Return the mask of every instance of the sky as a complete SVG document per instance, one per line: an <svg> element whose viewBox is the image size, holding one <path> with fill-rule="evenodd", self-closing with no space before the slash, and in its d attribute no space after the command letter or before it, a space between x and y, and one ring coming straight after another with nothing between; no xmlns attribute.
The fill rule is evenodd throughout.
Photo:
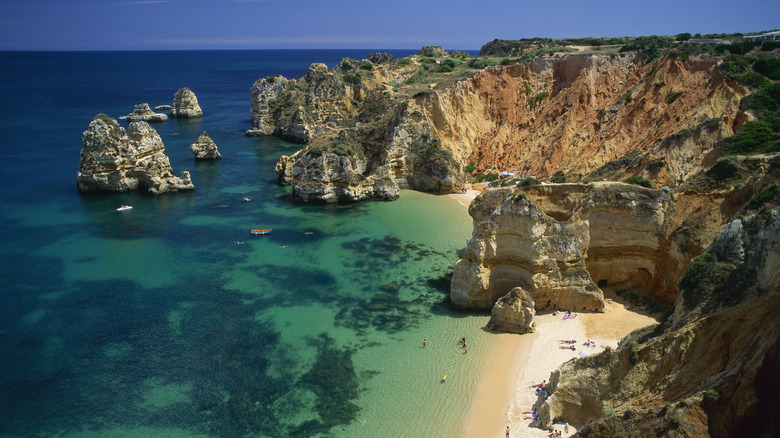
<svg viewBox="0 0 780 438"><path fill-rule="evenodd" d="M448 50L476 50L493 39L602 37L656 35L674 35L680 33L746 33L780 28L780 0L676 0L638 1L626 0L534 0L399 0L379 2L351 0L0 0L0 50L137 50L354 48L359 49L417 49L425 45L439 45Z"/></svg>

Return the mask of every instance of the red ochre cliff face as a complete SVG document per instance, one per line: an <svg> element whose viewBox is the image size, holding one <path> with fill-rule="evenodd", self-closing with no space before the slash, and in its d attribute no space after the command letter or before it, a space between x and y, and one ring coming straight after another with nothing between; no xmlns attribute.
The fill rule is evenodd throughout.
<svg viewBox="0 0 780 438"><path fill-rule="evenodd" d="M626 169L624 176L640 173L645 164L664 158L668 166L655 174L645 175L660 185L674 186L688 175L714 163L716 157L708 155L717 140L733 134L735 127L744 122L745 116L739 112L739 102L748 92L740 86L727 81L720 74L716 59L707 57L682 60L665 57L646 63L632 56L586 55L538 58L526 65L489 67L475 76L417 100L441 141L463 165L474 163L477 173L506 171L543 180L562 170L571 180L579 180L609 162L620 158L633 151L646 152L643 162L636 163L636 169Z"/></svg>

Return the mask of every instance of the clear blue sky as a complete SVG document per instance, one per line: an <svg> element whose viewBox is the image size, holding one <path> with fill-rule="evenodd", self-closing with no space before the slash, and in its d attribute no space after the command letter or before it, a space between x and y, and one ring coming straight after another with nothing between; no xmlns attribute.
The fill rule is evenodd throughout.
<svg viewBox="0 0 780 438"><path fill-rule="evenodd" d="M424 45L440 45L448 49L477 49L490 40L541 37L672 35L683 32L697 33L748 32L780 28L780 1L671 0L647 1L615 0L535 0L400 0L381 2L344 0L0 0L0 50L109 50L315 48L418 48Z"/></svg>

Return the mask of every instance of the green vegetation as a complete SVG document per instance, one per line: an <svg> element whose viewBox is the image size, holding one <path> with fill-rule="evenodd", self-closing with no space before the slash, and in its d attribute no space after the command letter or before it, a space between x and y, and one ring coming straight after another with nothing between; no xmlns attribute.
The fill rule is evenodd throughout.
<svg viewBox="0 0 780 438"><path fill-rule="evenodd" d="M710 389L704 392L704 400L707 402L714 402L718 400L719 398L719 394L716 390L712 389Z"/></svg>
<svg viewBox="0 0 780 438"><path fill-rule="evenodd" d="M780 150L780 146L773 131L772 126L768 122L760 121L750 121L745 123L739 131L734 136L721 140L719 143L723 148L724 153L728 155L745 154L764 152L774 152Z"/></svg>
<svg viewBox="0 0 780 438"><path fill-rule="evenodd" d="M756 210L760 209L763 205L772 200L777 198L780 193L780 186L776 181L757 195L747 204L746 209L749 210Z"/></svg>
<svg viewBox="0 0 780 438"><path fill-rule="evenodd" d="M670 417L670 423L672 428L679 428L680 425L682 421L682 418L680 414L675 414Z"/></svg>
<svg viewBox="0 0 780 438"><path fill-rule="evenodd" d="M545 91L541 92L540 92L536 95L529 98L528 97L528 101L529 109L533 110L536 107L545 99L549 96L549 92Z"/></svg>
<svg viewBox="0 0 780 438"><path fill-rule="evenodd" d="M519 187L525 187L529 186L538 185L542 183L538 180L532 177L528 177L518 181L516 185Z"/></svg>
<svg viewBox="0 0 780 438"><path fill-rule="evenodd" d="M477 69L484 69L485 67L499 65L501 60L494 58L480 57L478 58L473 58L469 60L468 65L469 67Z"/></svg>
<svg viewBox="0 0 780 438"><path fill-rule="evenodd" d="M476 167L476 163L472 162L465 166L464 167L464 173L470 174L473 173Z"/></svg>
<svg viewBox="0 0 780 438"><path fill-rule="evenodd" d="M672 104L681 94L681 92L675 91L671 91L666 95L665 100L667 104Z"/></svg>
<svg viewBox="0 0 780 438"><path fill-rule="evenodd" d="M770 58L762 57L755 61L753 65L753 70L763 75L772 80L780 80L780 59L776 58Z"/></svg>
<svg viewBox="0 0 780 438"><path fill-rule="evenodd" d="M627 420L628 420L632 419L635 415L635 412L631 409L627 409L624 411L623 418Z"/></svg>
<svg viewBox="0 0 780 438"><path fill-rule="evenodd" d="M431 90L427 89L423 89L425 90L420 90L413 94L412 97L415 98L427 95L427 94L431 93Z"/></svg>
<svg viewBox="0 0 780 438"><path fill-rule="evenodd" d="M399 65L409 65L411 64L411 60L407 58L402 58L397 61L398 66Z"/></svg>
<svg viewBox="0 0 780 438"><path fill-rule="evenodd" d="M373 64L369 62L365 62L361 64L360 64L359 68L365 70L369 71L373 69Z"/></svg>
<svg viewBox="0 0 780 438"><path fill-rule="evenodd" d="M486 174L478 174L475 178L477 182L489 181L487 182L489 182L497 180L499 176L497 173L490 173Z"/></svg>
<svg viewBox="0 0 780 438"><path fill-rule="evenodd" d="M727 158L719 160L719 161L704 173L714 180L721 182L729 179L733 177L737 174L739 168L736 162L731 158Z"/></svg>
<svg viewBox="0 0 780 438"><path fill-rule="evenodd" d="M641 176L636 175L628 178L624 180L625 183L637 185L648 188L653 188L653 184L652 183L649 179L641 177Z"/></svg>
<svg viewBox="0 0 780 438"><path fill-rule="evenodd" d="M771 51L777 48L780 48L780 41L774 40L767 40L762 43L762 44L760 48L761 51Z"/></svg>
<svg viewBox="0 0 780 438"><path fill-rule="evenodd" d="M344 75L343 76L343 81L352 84L358 84L362 83L362 78L360 74L358 73L348 73Z"/></svg>
<svg viewBox="0 0 780 438"><path fill-rule="evenodd" d="M764 76L757 73L752 72L748 72L743 75L739 78L740 82L750 87L755 88L762 88L770 83Z"/></svg>
<svg viewBox="0 0 780 438"><path fill-rule="evenodd" d="M566 183L567 179L563 171L559 169L553 176L550 181L554 183Z"/></svg>

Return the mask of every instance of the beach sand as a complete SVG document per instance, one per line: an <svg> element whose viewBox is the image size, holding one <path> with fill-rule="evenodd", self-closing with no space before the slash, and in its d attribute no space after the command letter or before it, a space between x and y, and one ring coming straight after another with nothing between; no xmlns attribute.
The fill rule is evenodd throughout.
<svg viewBox="0 0 780 438"><path fill-rule="evenodd" d="M532 422L526 412L538 407L543 401L531 386L549 379L550 373L566 361L580 357L580 351L586 351L590 354L598 354L607 346L616 348L619 340L630 332L658 322L651 317L627 310L623 304L608 297L606 313L580 313L574 318L565 319L562 313L555 315L549 312L543 312L535 317L536 333L524 335L501 334L488 370L472 402L472 406L464 422L464 438L504 438L507 425L510 425L510 437L547 437L550 433L530 426ZM560 340L577 340L576 350L562 349ZM576 425L569 425L564 437L576 433ZM596 348L583 347L586 340L596 341ZM564 431L564 425L555 425L555 429ZM511 363L507 363L509 357L513 359Z"/></svg>
<svg viewBox="0 0 780 438"><path fill-rule="evenodd" d="M543 401L531 386L548 380L551 372L567 361L580 357L580 351L584 350L591 354L598 354L607 346L616 348L620 339L635 330L657 323L655 319L650 316L631 311L610 291L605 291L606 313L578 313L576 317L564 319L564 313L541 312L535 316L536 332L531 334L497 334L498 339L490 362L463 422L463 438L505 438L506 427L510 426L510 437L548 437L550 432L529 426L532 421L525 412L538 407ZM467 208L479 192L469 189L466 194L450 194L462 205ZM576 433L576 425L568 425L568 433L563 425L554 425L565 437ZM576 350L562 349L560 340L577 340ZM596 348L583 347L587 339L596 342Z"/></svg>

